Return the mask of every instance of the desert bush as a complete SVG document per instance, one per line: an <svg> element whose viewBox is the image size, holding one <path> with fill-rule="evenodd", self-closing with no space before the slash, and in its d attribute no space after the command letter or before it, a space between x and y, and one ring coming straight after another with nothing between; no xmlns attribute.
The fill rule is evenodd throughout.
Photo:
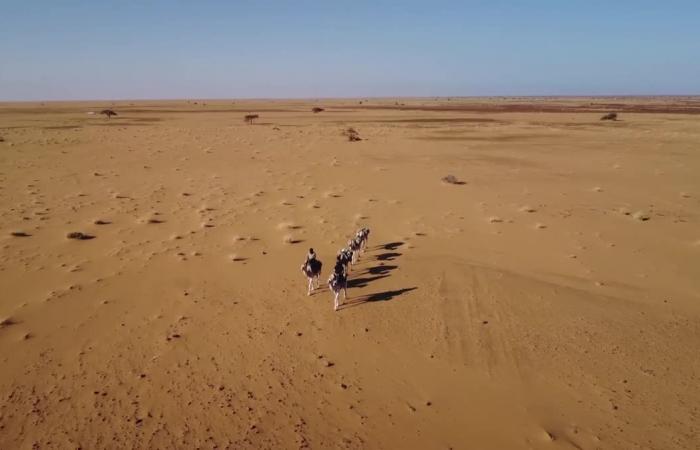
<svg viewBox="0 0 700 450"><path fill-rule="evenodd" d="M353 142L362 140L358 132L353 128L351 127L344 130L342 134L347 137L350 142Z"/></svg>
<svg viewBox="0 0 700 450"><path fill-rule="evenodd" d="M447 175L441 179L444 183L458 185L462 185L466 183L462 181L461 181L456 177L453 175Z"/></svg>

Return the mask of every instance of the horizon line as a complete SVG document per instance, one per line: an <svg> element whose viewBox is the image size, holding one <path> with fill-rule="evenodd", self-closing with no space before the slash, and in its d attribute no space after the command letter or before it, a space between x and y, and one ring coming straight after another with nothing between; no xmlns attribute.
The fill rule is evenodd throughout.
<svg viewBox="0 0 700 450"><path fill-rule="evenodd" d="M0 99L0 104L5 103L55 103L78 102L131 102L154 101L263 101L289 100L310 101L333 100L372 100L395 99L478 99L537 98L543 99L568 98L576 99L585 98L659 98L700 97L700 93L684 94L621 94L526 94L522 95L514 94L472 95L444 95L428 96L424 95L416 96L407 95L391 96L324 96L312 97L308 96L256 97L183 97L129 98L85 98L63 99L37 99L33 100L25 99Z"/></svg>

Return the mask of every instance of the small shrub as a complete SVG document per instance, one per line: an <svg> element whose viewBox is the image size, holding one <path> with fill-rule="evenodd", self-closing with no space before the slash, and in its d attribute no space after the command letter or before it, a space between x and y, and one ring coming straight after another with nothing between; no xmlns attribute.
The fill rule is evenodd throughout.
<svg viewBox="0 0 700 450"><path fill-rule="evenodd" d="M444 183L458 185L462 185L466 183L462 181L461 181L456 177L453 175L447 175L441 179Z"/></svg>
<svg viewBox="0 0 700 450"><path fill-rule="evenodd" d="M342 134L347 137L350 142L353 142L362 140L358 132L354 128L350 127L345 130Z"/></svg>

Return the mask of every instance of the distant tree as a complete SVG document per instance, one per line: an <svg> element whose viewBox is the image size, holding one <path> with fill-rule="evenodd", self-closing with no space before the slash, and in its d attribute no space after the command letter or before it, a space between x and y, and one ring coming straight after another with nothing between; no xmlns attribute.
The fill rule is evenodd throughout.
<svg viewBox="0 0 700 450"><path fill-rule="evenodd" d="M617 120L618 116L616 112L613 112L603 115L600 120L609 120L613 121Z"/></svg>
<svg viewBox="0 0 700 450"><path fill-rule="evenodd" d="M110 109L105 109L101 111L100 112L101 115L105 115L108 119L112 117L110 116L117 116L118 114L112 110Z"/></svg>
<svg viewBox="0 0 700 450"><path fill-rule="evenodd" d="M257 114L249 114L244 117L244 121L249 124L253 124L253 122L254 120L259 118L259 115Z"/></svg>
<svg viewBox="0 0 700 450"><path fill-rule="evenodd" d="M312 107L312 112L315 113L319 113L324 111L324 108L318 107L314 107L313 109Z"/></svg>

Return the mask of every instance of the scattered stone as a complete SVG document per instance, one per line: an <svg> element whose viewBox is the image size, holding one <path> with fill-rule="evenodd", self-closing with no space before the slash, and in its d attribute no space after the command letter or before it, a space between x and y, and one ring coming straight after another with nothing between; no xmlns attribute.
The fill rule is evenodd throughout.
<svg viewBox="0 0 700 450"><path fill-rule="evenodd" d="M94 221L95 226L96 225L106 225L111 224L111 222L103 220L98 220L100 219Z"/></svg>
<svg viewBox="0 0 700 450"><path fill-rule="evenodd" d="M289 234L283 237L283 243L288 244L296 244L302 242L301 240L296 238Z"/></svg>
<svg viewBox="0 0 700 450"><path fill-rule="evenodd" d="M493 216L488 219L488 221L491 223L502 223L503 221L503 219L499 217L495 216Z"/></svg>
<svg viewBox="0 0 700 450"><path fill-rule="evenodd" d="M14 231L10 233L10 234L15 237L28 237L32 235L23 231Z"/></svg>
<svg viewBox="0 0 700 450"><path fill-rule="evenodd" d="M6 317L6 318L0 320L0 328L4 328L9 326L17 324L17 323L14 319L10 317Z"/></svg>
<svg viewBox="0 0 700 450"><path fill-rule="evenodd" d="M82 240L89 240L95 238L95 236L80 232L71 232L67 234L67 238L69 239Z"/></svg>
<svg viewBox="0 0 700 450"><path fill-rule="evenodd" d="M643 211L638 211L631 215L635 220L642 221L647 221L651 218L649 214Z"/></svg>

